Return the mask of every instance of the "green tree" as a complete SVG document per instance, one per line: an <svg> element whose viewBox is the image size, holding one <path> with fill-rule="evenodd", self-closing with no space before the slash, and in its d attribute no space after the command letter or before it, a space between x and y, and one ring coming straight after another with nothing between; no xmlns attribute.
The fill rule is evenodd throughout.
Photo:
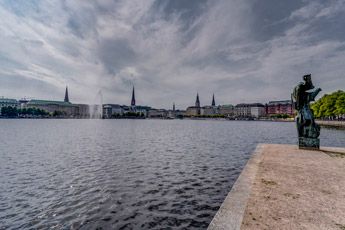
<svg viewBox="0 0 345 230"><path fill-rule="evenodd" d="M4 106L1 108L1 112L2 116L9 117L17 117L18 115L18 108L13 106Z"/></svg>
<svg viewBox="0 0 345 230"><path fill-rule="evenodd" d="M336 91L331 94L330 95L326 94L317 101L315 103L311 104L311 109L313 110L315 118L324 118L328 117L329 118L337 116L338 117L340 115L345 113L345 104L344 100L345 96L345 92L340 90Z"/></svg>

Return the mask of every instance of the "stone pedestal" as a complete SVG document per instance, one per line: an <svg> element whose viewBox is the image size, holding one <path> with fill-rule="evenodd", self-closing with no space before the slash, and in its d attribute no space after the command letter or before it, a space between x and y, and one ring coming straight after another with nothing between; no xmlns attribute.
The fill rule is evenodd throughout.
<svg viewBox="0 0 345 230"><path fill-rule="evenodd" d="M317 138L309 138L299 137L298 142L299 149L311 149L313 150L318 149L316 150L320 149L320 140Z"/></svg>

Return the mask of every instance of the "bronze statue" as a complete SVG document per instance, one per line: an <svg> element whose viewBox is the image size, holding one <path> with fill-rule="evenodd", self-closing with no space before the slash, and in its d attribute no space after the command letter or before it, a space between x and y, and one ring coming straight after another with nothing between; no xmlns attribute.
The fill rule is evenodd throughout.
<svg viewBox="0 0 345 230"><path fill-rule="evenodd" d="M297 126L298 133L299 139L299 148L315 149L319 149L319 140L318 138L320 134L320 126L315 123L313 112L310 107L310 102L315 100L315 96L322 90L319 88L312 92L307 92L310 90L315 88L313 84L311 78L311 74L303 76L304 82L301 82L295 87L291 96L293 105L298 112L295 118Z"/></svg>

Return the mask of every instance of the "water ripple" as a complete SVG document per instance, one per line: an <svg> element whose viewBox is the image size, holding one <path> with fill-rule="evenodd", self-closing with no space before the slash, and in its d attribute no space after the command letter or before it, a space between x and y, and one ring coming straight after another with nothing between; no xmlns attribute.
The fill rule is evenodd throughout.
<svg viewBox="0 0 345 230"><path fill-rule="evenodd" d="M205 121L115 120L0 120L0 125L5 132L0 133L1 158L0 165L0 229L206 229L221 204L258 143L262 142L291 144L295 143L296 130L293 123L244 122L236 121ZM323 145L338 146L345 137L344 130L327 131L321 138Z"/></svg>

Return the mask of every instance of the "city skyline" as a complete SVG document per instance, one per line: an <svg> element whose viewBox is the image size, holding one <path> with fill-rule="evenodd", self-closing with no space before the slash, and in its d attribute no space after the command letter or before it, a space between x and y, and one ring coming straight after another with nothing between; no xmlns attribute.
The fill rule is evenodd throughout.
<svg viewBox="0 0 345 230"><path fill-rule="evenodd" d="M130 101L129 91L134 84L136 93L136 104L169 109L175 101L176 109L184 109L194 104L196 92L199 92L201 104L210 105L214 92L218 104L231 104L259 102L266 103L271 100L288 100L294 86L301 81L303 75L311 73L315 84L323 88L321 95L345 88L345 53L345 33L342 29L342 23L345 19L345 1L290 1L286 2L268 1L203 1L108 1L96 2L74 1L27 1L20 3L9 1L0 1L0 40L3 44L0 48L0 96L14 98L33 97L37 99L60 100L64 88L68 85L70 90L69 99L75 102L91 104L101 88L105 102L114 102L127 105Z"/></svg>

